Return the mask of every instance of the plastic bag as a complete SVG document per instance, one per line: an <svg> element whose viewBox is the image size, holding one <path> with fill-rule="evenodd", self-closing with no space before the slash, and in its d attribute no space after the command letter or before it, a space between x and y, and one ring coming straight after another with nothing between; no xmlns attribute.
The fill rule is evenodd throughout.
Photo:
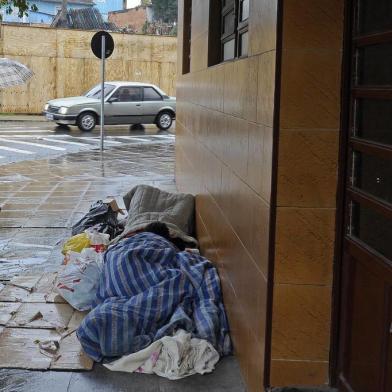
<svg viewBox="0 0 392 392"><path fill-rule="evenodd" d="M119 233L119 226L117 216L119 211L113 211L110 205L102 201L98 201L92 205L88 213L72 227L72 235L79 234L83 232L87 229L94 227L98 232L105 233L109 234L111 240Z"/></svg>
<svg viewBox="0 0 392 392"><path fill-rule="evenodd" d="M89 229L85 232L87 235L89 239L90 245L95 251L99 253L104 252L109 244L110 240L110 238L109 234L106 234L98 232L99 231Z"/></svg>
<svg viewBox="0 0 392 392"><path fill-rule="evenodd" d="M69 261L65 269L58 274L55 288L56 292L62 296L72 307L80 311L90 310L92 306L99 283L100 278L103 268L103 254L95 252L93 248L86 248L80 253L70 251L67 254Z"/></svg>
<svg viewBox="0 0 392 392"><path fill-rule="evenodd" d="M80 253L84 248L87 248L91 246L91 244L89 236L87 233L83 233L75 235L67 240L63 246L62 251L62 252L65 256L69 251L78 252Z"/></svg>

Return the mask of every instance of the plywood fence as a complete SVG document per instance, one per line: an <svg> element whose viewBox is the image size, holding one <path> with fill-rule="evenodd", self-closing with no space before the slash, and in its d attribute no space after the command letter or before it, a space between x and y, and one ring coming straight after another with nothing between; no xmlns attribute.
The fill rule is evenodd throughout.
<svg viewBox="0 0 392 392"><path fill-rule="evenodd" d="M23 63L33 70L35 74L29 83L23 86L12 88L0 89L0 113L40 113L46 101L54 98L79 95L86 91L99 82L100 60L96 59L92 53L90 47L91 38L95 32L91 31L67 30L61 30L42 27L31 27L7 25L0 25L0 56L14 59ZM176 66L177 58L177 42L176 37L135 35L113 33L115 48L113 55L107 60L107 80L117 80L138 81L152 83L157 85L170 95L175 95Z"/></svg>

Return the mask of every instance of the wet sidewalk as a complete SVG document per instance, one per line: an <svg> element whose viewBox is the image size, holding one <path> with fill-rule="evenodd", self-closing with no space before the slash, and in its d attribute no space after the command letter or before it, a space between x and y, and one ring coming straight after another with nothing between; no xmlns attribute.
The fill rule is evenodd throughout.
<svg viewBox="0 0 392 392"><path fill-rule="evenodd" d="M174 143L153 143L141 145L114 147L102 153L98 150L87 151L64 155L58 158L24 162L0 166L0 204L2 208L0 215L0 281L28 271L56 271L62 262L62 256L60 252L62 241L70 235L72 225L86 213L93 202L108 197L114 197L122 207L122 196L134 186L140 184L152 185L168 191L175 191L174 170ZM222 360L214 373L204 376L195 376L174 382L155 376L111 372L97 364L92 372L43 372L19 370L0 369L0 392L54 390L58 391L137 391L143 392L190 391L231 391L240 392L245 390L241 378L236 360L231 357Z"/></svg>

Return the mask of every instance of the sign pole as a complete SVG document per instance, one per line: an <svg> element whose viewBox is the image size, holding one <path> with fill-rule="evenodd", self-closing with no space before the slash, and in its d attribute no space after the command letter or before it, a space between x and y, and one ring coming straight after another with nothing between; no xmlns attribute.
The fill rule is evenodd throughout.
<svg viewBox="0 0 392 392"><path fill-rule="evenodd" d="M101 112L100 121L100 144L101 152L103 152L104 146L104 107L105 93L104 95L105 89L105 65L106 39L105 35L102 35L101 40L101 60L101 107L100 114Z"/></svg>
<svg viewBox="0 0 392 392"><path fill-rule="evenodd" d="M92 37L91 42L91 48L93 52L96 57L101 59L101 89L100 122L100 149L102 153L104 149L104 136L105 106L105 60L112 55L114 48L114 41L112 36L108 32L104 31L99 31Z"/></svg>

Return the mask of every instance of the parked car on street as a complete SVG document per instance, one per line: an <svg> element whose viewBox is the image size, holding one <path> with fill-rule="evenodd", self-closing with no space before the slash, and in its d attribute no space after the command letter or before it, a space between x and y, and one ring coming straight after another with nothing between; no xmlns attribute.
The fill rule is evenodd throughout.
<svg viewBox="0 0 392 392"><path fill-rule="evenodd" d="M155 85L143 83L114 81L105 83L104 89L105 105L105 124L119 125L122 124L156 124L159 129L166 130L170 128L175 117L176 109L176 98L167 95ZM43 113L47 119L55 122L60 125L77 125L81 131L92 131L99 121L100 111L101 85L97 85L82 96L56 99L48 101L44 108Z"/></svg>

